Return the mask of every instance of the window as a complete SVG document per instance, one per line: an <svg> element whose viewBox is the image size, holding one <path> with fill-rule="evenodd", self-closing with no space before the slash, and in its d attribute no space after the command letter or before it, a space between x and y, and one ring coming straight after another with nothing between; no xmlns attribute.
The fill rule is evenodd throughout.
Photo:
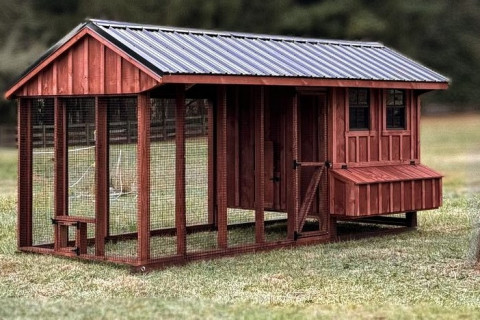
<svg viewBox="0 0 480 320"><path fill-rule="evenodd" d="M386 125L387 129L406 129L405 116L405 90L387 90L387 112Z"/></svg>
<svg viewBox="0 0 480 320"><path fill-rule="evenodd" d="M369 103L369 89L363 89L356 88L352 89L349 89L349 128L352 130L369 130L369 110L370 112Z"/></svg>

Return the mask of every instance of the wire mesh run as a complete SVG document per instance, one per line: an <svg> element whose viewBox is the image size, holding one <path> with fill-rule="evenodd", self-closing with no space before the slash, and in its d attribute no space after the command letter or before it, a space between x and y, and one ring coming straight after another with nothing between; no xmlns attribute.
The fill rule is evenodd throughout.
<svg viewBox="0 0 480 320"><path fill-rule="evenodd" d="M95 212L95 127L95 100L92 98L74 98L59 101L66 108L67 116L67 122L68 170L68 214L71 216L88 217L95 218ZM90 237L94 235L93 228L89 233Z"/></svg>
<svg viewBox="0 0 480 320"><path fill-rule="evenodd" d="M109 150L108 154L109 162L109 198L108 231L111 241L106 243L105 254L110 257L133 259L137 257L137 238L132 236L137 230L137 199L138 195L137 184L137 112L137 99L133 97L100 99L99 103L107 105L108 113L108 140Z"/></svg>
<svg viewBox="0 0 480 320"><path fill-rule="evenodd" d="M175 136L176 128L175 115L176 103L174 99L161 99L151 99L150 148L150 227L154 236L150 241L150 257L155 258L176 254L175 217L175 181L176 153Z"/></svg>
<svg viewBox="0 0 480 320"><path fill-rule="evenodd" d="M54 160L54 99L31 99L32 117L32 146L33 150L32 155L32 245L53 244L53 229L51 220L54 216ZM25 166L24 159L20 159L20 165Z"/></svg>
<svg viewBox="0 0 480 320"><path fill-rule="evenodd" d="M186 189L186 219L187 229L189 226L213 224L213 221L209 221L208 208L208 131L211 127L208 123L208 109L214 107L209 99L186 99L185 129L186 167L186 179L185 183ZM214 249L217 247L217 231L205 229L205 231L193 233L187 235L187 251L191 252Z"/></svg>

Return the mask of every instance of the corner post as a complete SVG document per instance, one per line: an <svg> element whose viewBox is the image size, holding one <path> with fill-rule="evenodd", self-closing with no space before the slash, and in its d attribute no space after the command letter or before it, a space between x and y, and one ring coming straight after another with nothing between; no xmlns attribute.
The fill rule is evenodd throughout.
<svg viewBox="0 0 480 320"><path fill-rule="evenodd" d="M33 242L32 227L32 196L32 154L33 150L32 137L32 101L25 99L17 99L17 106L18 144L18 194L17 233L17 244L18 248L32 246Z"/></svg>
<svg viewBox="0 0 480 320"><path fill-rule="evenodd" d="M185 176L186 165L185 154L185 115L186 111L185 100L185 85L176 85L176 129L175 133L176 151L176 169L175 192L176 197L175 204L175 220L177 240L177 254L185 256L186 252L186 202L185 195L186 197Z"/></svg>
<svg viewBox="0 0 480 320"><path fill-rule="evenodd" d="M216 212L216 171L216 140L215 111L213 106L209 106L208 109L208 150L208 224L215 226L217 225Z"/></svg>
<svg viewBox="0 0 480 320"><path fill-rule="evenodd" d="M219 248L227 248L228 243L227 234L227 144L227 112L226 89L224 85L217 86L217 99L216 104L217 126L217 186L216 200L217 210L217 219L218 235L217 240Z"/></svg>
<svg viewBox="0 0 480 320"><path fill-rule="evenodd" d="M265 178L264 139L264 99L265 101L264 92L264 88L263 86L258 89L254 88L255 96L254 94L255 130L255 237L256 243L261 243L265 242L264 219L264 208Z"/></svg>
<svg viewBox="0 0 480 320"><path fill-rule="evenodd" d="M138 236L137 257L142 262L150 259L150 114L149 93L137 95L138 138L137 147L137 180L139 194L137 201L138 210L137 215L137 231Z"/></svg>

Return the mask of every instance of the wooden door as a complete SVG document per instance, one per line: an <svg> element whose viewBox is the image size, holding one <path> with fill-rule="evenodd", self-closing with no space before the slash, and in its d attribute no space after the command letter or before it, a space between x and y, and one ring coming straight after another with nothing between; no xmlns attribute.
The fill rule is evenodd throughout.
<svg viewBox="0 0 480 320"><path fill-rule="evenodd" d="M327 143L326 118L326 93L317 93L299 94L298 97L298 160L299 179L298 196L299 204L298 231L302 232L302 227L308 231L327 231L327 226L328 216L326 204L327 204L326 183L326 170L324 166L326 159ZM319 224L311 223L305 224L306 218L313 218Z"/></svg>

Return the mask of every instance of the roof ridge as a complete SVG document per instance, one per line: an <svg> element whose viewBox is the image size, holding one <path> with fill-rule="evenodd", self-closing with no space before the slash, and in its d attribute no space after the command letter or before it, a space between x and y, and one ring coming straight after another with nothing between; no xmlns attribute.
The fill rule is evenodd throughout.
<svg viewBox="0 0 480 320"><path fill-rule="evenodd" d="M91 19L85 20L101 27L114 28L144 29L149 30L184 33L204 35L219 36L254 39L303 43L310 43L334 45L362 47L377 47L381 48L385 47L382 43L378 42L357 41L328 39L310 38L295 36L288 36L265 34L261 34L245 32L226 31L191 28L184 27L164 26L115 21L111 20Z"/></svg>

